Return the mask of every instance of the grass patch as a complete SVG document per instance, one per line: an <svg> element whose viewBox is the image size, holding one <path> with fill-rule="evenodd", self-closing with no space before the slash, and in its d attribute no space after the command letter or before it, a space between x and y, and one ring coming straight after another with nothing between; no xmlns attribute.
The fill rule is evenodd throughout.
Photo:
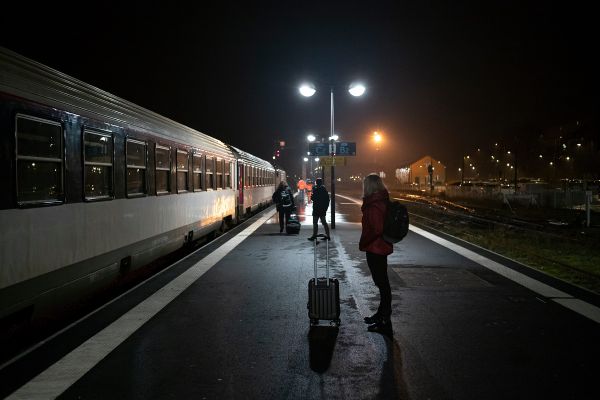
<svg viewBox="0 0 600 400"><path fill-rule="evenodd" d="M600 248L596 236L597 232L587 232L587 236L581 237L581 229L565 230L564 235L511 228L503 226L484 227L467 224L452 222L440 217L441 211L420 207L414 209L415 213L422 215L428 219L415 217L414 221L434 228L515 260L553 276L594 292L600 294Z"/></svg>

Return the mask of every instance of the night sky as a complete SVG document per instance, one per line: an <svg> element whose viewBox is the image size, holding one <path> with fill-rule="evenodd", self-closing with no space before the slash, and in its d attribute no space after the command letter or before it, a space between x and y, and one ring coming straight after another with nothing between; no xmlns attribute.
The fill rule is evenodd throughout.
<svg viewBox="0 0 600 400"><path fill-rule="evenodd" d="M271 159L277 140L287 140L281 164L293 173L299 173L308 132L329 136L329 88L334 87L336 130L342 140L358 142L358 154L347 171L371 172L376 150L368 139L374 130L380 130L386 139L378 157L390 170L429 154L453 168L460 163L461 154L499 140L509 141L517 135L534 135L546 129L596 117L598 105L596 18L590 2L479 1L470 3L417 1L375 2L278 2L253 4L228 2L181 2L173 1L48 3L41 5L26 2L7 11L3 4L0 45L151 110L266 159ZM319 92L311 98L302 98L296 88L304 79L315 83ZM354 99L346 90L348 84L359 79L367 85L367 95Z"/></svg>

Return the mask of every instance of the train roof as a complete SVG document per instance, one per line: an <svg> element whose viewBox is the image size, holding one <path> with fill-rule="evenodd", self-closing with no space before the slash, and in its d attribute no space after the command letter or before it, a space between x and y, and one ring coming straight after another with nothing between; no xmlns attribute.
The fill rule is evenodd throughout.
<svg viewBox="0 0 600 400"><path fill-rule="evenodd" d="M244 151L236 147L229 145L237 157L236 158L254 166L260 167L271 170L275 170L272 164L269 162Z"/></svg>
<svg viewBox="0 0 600 400"><path fill-rule="evenodd" d="M195 146L223 157L233 157L231 150L226 144L219 140L102 90L0 46L0 91L13 95L90 117L101 116L116 125L132 125L168 140L172 140Z"/></svg>

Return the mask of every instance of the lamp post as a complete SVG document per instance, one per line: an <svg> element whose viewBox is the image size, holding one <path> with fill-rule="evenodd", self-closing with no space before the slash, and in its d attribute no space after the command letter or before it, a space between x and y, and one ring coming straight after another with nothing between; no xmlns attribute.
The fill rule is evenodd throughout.
<svg viewBox="0 0 600 400"><path fill-rule="evenodd" d="M461 186L465 185L464 184L464 178L465 162L465 158L469 159L471 157L469 156L464 156L463 154L462 161L462 168L458 169L461 171Z"/></svg>
<svg viewBox="0 0 600 400"><path fill-rule="evenodd" d="M302 174L301 179L307 180L307 175L306 171L307 167L308 157L304 157L303 159L302 168Z"/></svg>
<svg viewBox="0 0 600 400"><path fill-rule="evenodd" d="M311 178L313 174L314 173L312 165L312 161L314 157L310 154L310 151L307 151L307 154L310 158L310 174ZM307 141L309 144L315 141L316 139L315 135L314 135L311 133L310 132L307 136ZM308 176L307 176L304 178L308 178Z"/></svg>
<svg viewBox="0 0 600 400"><path fill-rule="evenodd" d="M332 159L331 172L331 229L335 229L335 157L336 153L335 149L334 120L334 99L333 86L330 86L330 135L329 139L330 147L330 155ZM358 83L353 83L349 86L348 91L352 96L357 97L362 96L366 90L365 85ZM300 94L306 97L312 97L317 91L313 84L305 84L300 85L299 90ZM322 166L323 178L324 180L324 170Z"/></svg>
<svg viewBox="0 0 600 400"><path fill-rule="evenodd" d="M378 155L381 143L383 139L382 134L378 131L374 131L373 134L373 140L375 144L375 158L374 162L376 171L379 176L380 174L378 163Z"/></svg>

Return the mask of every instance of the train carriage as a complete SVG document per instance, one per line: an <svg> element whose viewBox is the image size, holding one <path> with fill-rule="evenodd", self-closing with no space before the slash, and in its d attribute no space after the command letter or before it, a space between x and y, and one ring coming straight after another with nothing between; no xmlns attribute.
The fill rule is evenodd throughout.
<svg viewBox="0 0 600 400"><path fill-rule="evenodd" d="M27 319L59 309L69 299L80 299L189 242L222 229L224 222L238 220L238 160L261 169L261 174L255 178L265 192L274 190L273 167L265 161L246 153L242 156L225 143L8 50L0 47L0 173L3 189L0 193L0 322L17 313ZM240 210L246 212L245 201Z"/></svg>
<svg viewBox="0 0 600 400"><path fill-rule="evenodd" d="M233 146L230 147L236 156L238 197L237 195L238 217L243 218L260 209L264 208L270 204L277 178L276 170L272 164L255 156Z"/></svg>

